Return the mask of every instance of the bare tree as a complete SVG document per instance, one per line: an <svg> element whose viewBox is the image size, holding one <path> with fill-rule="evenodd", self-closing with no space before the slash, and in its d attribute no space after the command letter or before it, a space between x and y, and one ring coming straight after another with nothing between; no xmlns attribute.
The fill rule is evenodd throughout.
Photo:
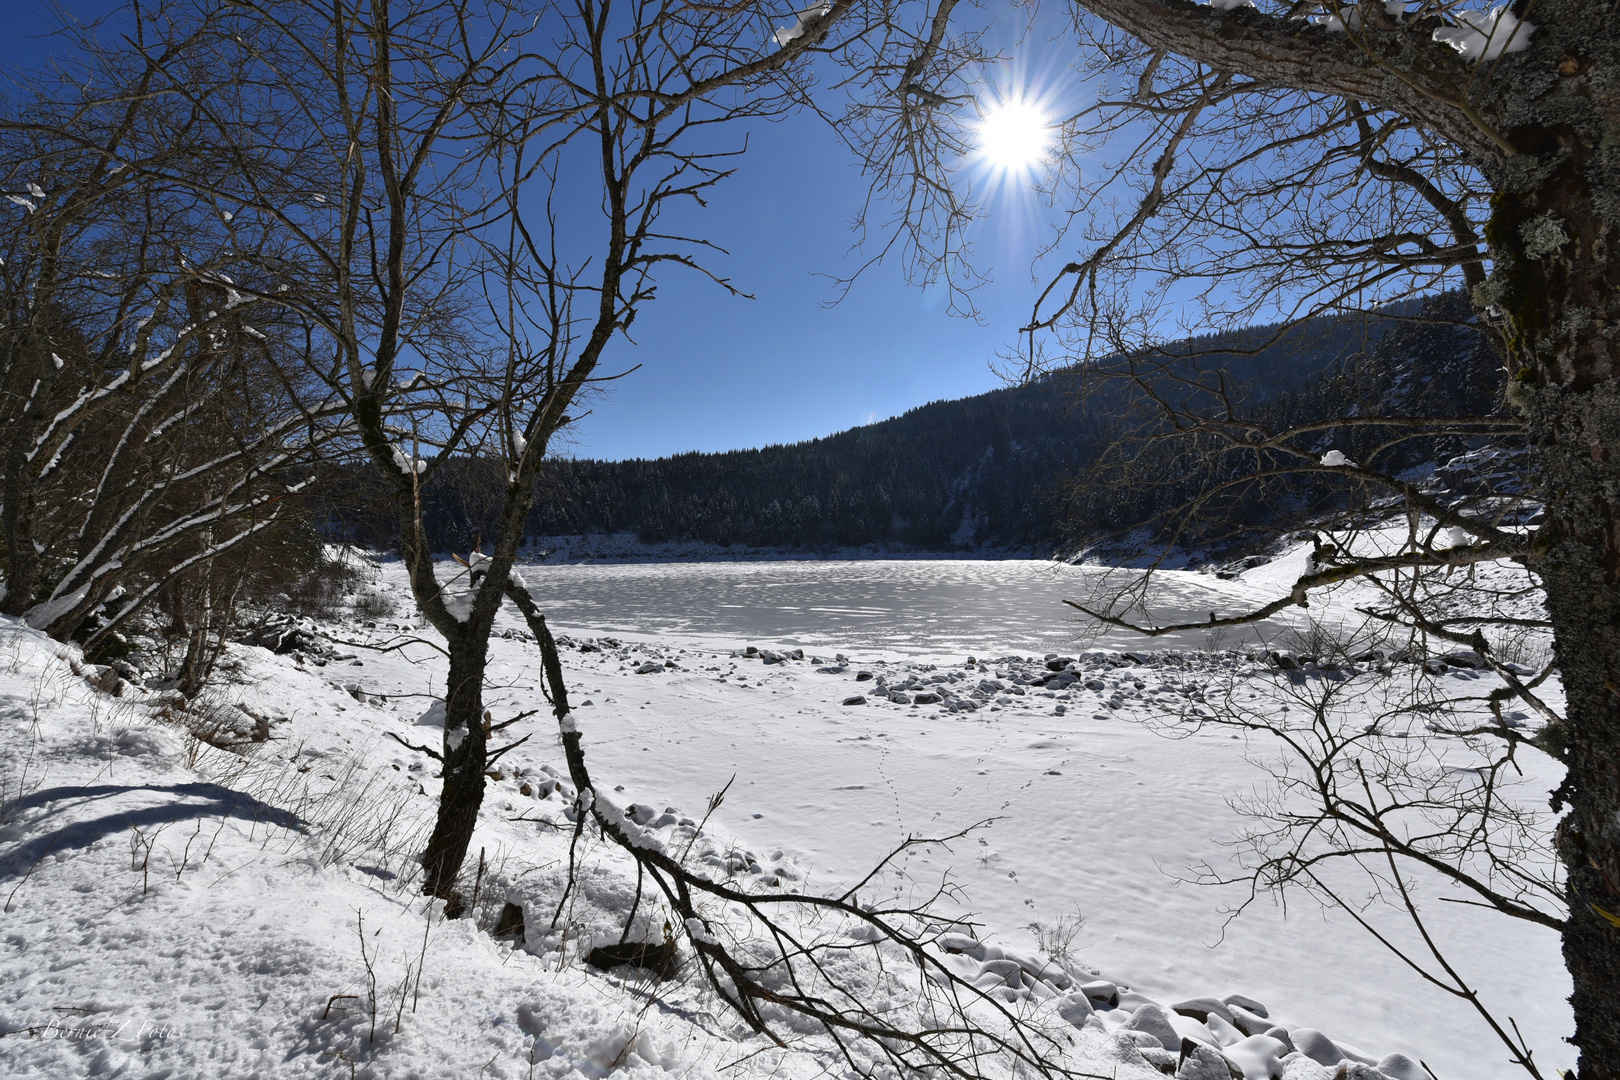
<svg viewBox="0 0 1620 1080"><path fill-rule="evenodd" d="M230 75L199 64L196 34L174 38L152 57L80 54L87 68L42 73L32 94L12 100L0 132L0 182L9 197L0 227L0 289L6 309L0 340L0 416L4 417L3 502L5 588L0 607L62 638L77 631L89 614L110 604L87 638L89 645L112 631L175 576L203 566L216 554L244 543L278 519L281 501L331 429L279 362L273 305L237 290L232 274L253 275L253 251L241 249L216 209L161 175L206 172L215 165L198 143L199 125L157 75L163 64L199 85Z"/></svg>
<svg viewBox="0 0 1620 1080"><path fill-rule="evenodd" d="M1538 0L1483 12L1459 4L1193 3L1188 0L1074 0L1084 62L1098 78L1098 100L1066 124L1071 161L1080 149L1116 154L1112 166L1076 177L1083 245L1055 276L1026 328L1028 368L1115 353L1138 355L1163 345L1165 305L1194 294L1199 328L1239 325L1261 314L1293 321L1310 314L1370 309L1392 300L1461 285L1479 323L1495 336L1506 373L1506 415L1478 418L1486 434L1507 426L1523 441L1546 516L1536 523L1425 503L1413 486L1344 455L1325 454L1305 468L1400 493L1414 508L1413 543L1404 550L1321 559L1274 607L1305 603L1311 590L1347 578L1521 558L1544 588L1568 710L1549 719L1538 741L1567 771L1553 801L1565 813L1556 832L1568 917L1562 926L1584 1080L1620 1076L1620 701L1612 690L1620 681L1620 516L1614 458L1620 415L1612 334L1620 266L1610 255L1620 223L1613 81L1620 42L1612 6L1592 0ZM1219 401L1197 412L1211 437L1265 443L1278 434L1221 412ZM1439 638L1470 638L1464 629L1402 607L1401 615ZM1100 213L1112 195L1119 214Z"/></svg>
<svg viewBox="0 0 1620 1080"><path fill-rule="evenodd" d="M230 216L233 250L254 250L258 274L243 294L278 307L303 333L303 360L344 415L344 433L386 479L401 525L403 554L417 606L446 641L449 663L440 811L424 857L427 891L452 900L492 758L481 688L490 630L509 583L541 463L589 389L604 377L604 356L656 294L657 275L674 268L707 276L724 292L739 292L710 265L718 250L687 223L732 169L745 123L799 108L811 91L811 58L865 73L874 88L890 87L913 53L941 56L950 44L929 9L842 0L788 17L767 8L585 0L549 3L347 2L327 8L267 0L258 3L172 4L180 25L207 24L201 34L235 78L200 95L158 63L166 92L181 96L211 134L221 165L207 178L169 176ZM499 464L501 483L491 499L489 552L473 551L447 576L435 565L423 491L440 473L472 460ZM896 91L902 111L912 109L920 68Z"/></svg>
<svg viewBox="0 0 1620 1080"><path fill-rule="evenodd" d="M511 598L534 630L578 798L577 812L634 857L679 914L710 986L755 1030L785 1046L790 1026L818 1025L847 1064L972 1077L996 1070L1069 1077L1063 1031L1042 1031L923 948L943 927L921 906L868 907L853 888L843 896L755 895L705 877L639 839L631 823L593 790L550 632L514 569L538 469L583 394L599 381L607 350L655 295L656 274L669 265L708 276L729 293L737 290L705 264L713 245L677 222L676 207L703 204L728 173L737 148L719 140L731 126L798 107L809 89L792 62L814 50L838 50L832 28L855 8L851 0L800 13L783 29L762 9L572 0L531 10L496 2L340 3L329 8L266 0L207 8L205 38L236 77L201 94L157 64L165 88L201 116L222 166L205 178L182 170L161 175L228 215L233 251L251 250L255 274L233 287L256 302L275 305L325 395L321 407L342 410L341 432L386 480L401 524L401 545L416 604L445 641L449 665L444 736L439 747L414 747L441 762L443 786L436 825L423 854L426 892L445 899L451 916L467 910L456 884L481 804L487 767L507 751L481 701L489 638L500 603ZM423 489L441 473L468 463L501 465L490 553L473 549L450 568L435 564ZM917 994L915 1018L896 1018L837 962L848 947L779 912L792 908L819 920L861 923L879 978ZM886 34L888 13L873 7L856 34ZM582 228L574 185L582 185L599 216Z"/></svg>

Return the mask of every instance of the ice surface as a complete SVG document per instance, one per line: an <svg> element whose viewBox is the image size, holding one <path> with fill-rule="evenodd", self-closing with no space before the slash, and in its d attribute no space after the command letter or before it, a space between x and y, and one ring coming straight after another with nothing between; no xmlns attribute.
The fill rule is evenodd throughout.
<svg viewBox="0 0 1620 1080"><path fill-rule="evenodd" d="M1071 651L1082 643L1083 618L1062 600L1083 599L1111 584L1124 585L1131 576L1039 560L886 560L878 561L787 561L763 563L666 563L602 565L527 565L522 568L532 594L551 620L603 633L640 633L665 639L764 640L807 648L880 650L894 654L985 653ZM1251 593L1204 574L1166 570L1155 580L1153 613L1162 620L1205 620L1213 608L1231 615ZM1141 649L1144 640L1128 631L1112 630L1083 639L1097 648ZM1193 631L1158 640L1154 647L1196 648L1206 644L1208 632ZM1277 632L1289 623L1280 619L1227 639L1234 644Z"/></svg>

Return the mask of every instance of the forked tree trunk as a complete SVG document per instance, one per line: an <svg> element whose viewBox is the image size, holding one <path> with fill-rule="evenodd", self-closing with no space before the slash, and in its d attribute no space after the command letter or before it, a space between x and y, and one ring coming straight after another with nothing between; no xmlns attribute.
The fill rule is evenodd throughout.
<svg viewBox="0 0 1620 1080"><path fill-rule="evenodd" d="M456 889L457 881L476 823L484 792L487 740L482 699L482 683L487 660L488 634L469 631L451 638L443 746L443 784L437 820L422 857L425 873L424 892L447 901L446 915L456 917L464 906Z"/></svg>
<svg viewBox="0 0 1620 1080"><path fill-rule="evenodd" d="M1537 534L1530 566L1544 581L1566 699L1566 719L1542 735L1548 749L1564 759L1568 776L1552 802L1563 813L1555 844L1567 872L1568 921L1563 941L1564 957L1572 979L1580 1080L1620 1080L1620 378L1620 206L1620 176L1605 181L1604 156L1620 158L1585 132L1538 124L1508 133L1523 150L1559 162L1554 172L1532 188L1515 192L1511 181L1500 186L1488 232L1497 273L1475 301L1487 301L1506 328L1513 402L1526 420L1548 512ZM1611 107L1605 145L1620 139L1620 115Z"/></svg>

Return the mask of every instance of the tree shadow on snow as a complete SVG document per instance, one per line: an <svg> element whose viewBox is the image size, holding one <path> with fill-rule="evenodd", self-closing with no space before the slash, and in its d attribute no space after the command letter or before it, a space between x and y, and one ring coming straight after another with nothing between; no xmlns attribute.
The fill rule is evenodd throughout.
<svg viewBox="0 0 1620 1080"><path fill-rule="evenodd" d="M232 817L302 831L306 823L295 814L263 802L247 794L211 782L161 785L100 785L43 789L20 798L9 809L13 812L42 807L51 809L27 823L27 830L36 834L34 838L13 848L5 857L2 873L22 873L49 852L83 849L109 836L129 830L206 817ZM71 822L53 832L45 832L41 826L78 808L135 792L165 793L177 796L176 800L123 811L114 811L96 818Z"/></svg>

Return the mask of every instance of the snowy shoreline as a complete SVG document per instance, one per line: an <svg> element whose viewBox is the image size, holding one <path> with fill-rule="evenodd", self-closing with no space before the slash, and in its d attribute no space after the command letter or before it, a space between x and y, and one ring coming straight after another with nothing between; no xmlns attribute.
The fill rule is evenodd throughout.
<svg viewBox="0 0 1620 1080"><path fill-rule="evenodd" d="M731 1025L693 1023L716 1006L689 978L656 985L583 965L592 942L617 940L636 877L626 861L589 842L567 917L546 929L564 881L570 804L554 723L543 713L512 730L532 740L505 758L490 784L473 847L488 854L475 918L440 922L410 889L413 857L437 799L432 766L390 737L432 744L442 665L429 645L374 649L422 632L406 621L305 627L323 649L232 647L213 709L269 736L238 757L191 739L165 700L10 622L0 629L0 693L7 772L5 891L15 896L0 966L0 1060L9 1076L85 1076L168 1067L183 1075L316 1076L352 1059L361 1075L601 1075L615 1063L629 1075L821 1075L815 1043L777 1055ZM1003 653L975 647L971 667L951 626L910 622L911 651L847 644L838 623L806 646L700 619L606 630L589 607L556 615L571 696L603 792L641 829L687 846L697 864L752 888L842 889L906 834L943 835L993 816L993 827L907 858L885 888L928 891L947 880L967 891L951 915L977 939L940 939L938 956L1040 1022L1072 1033L1075 1067L1150 1080L1189 1037L1241 1065L1251 1080L1327 1080L1346 1061L1368 1080L1423 1080L1420 1057L1444 1079L1511 1075L1470 1014L1429 991L1343 916L1256 906L1228 925L1221 891L1178 886L1177 872L1215 853L1239 824L1227 801L1254 784L1267 747L1206 727L1168 738L1154 724L1201 716L1220 695L1274 692L1293 683L1254 652L1192 648ZM1435 928L1530 1035L1543 1062L1560 1063L1568 1015L1555 935L1473 921L1439 903ZM492 649L487 705L501 720L536 707L535 653L519 619L503 613ZM607 598L653 592L671 610L743 580L689 567L604 568ZM1009 563L963 570L1013 627L1052 600L1046 568L1024 592L1005 586L1034 571ZM1460 700L1495 683L1468 666L1402 664L1399 677L1428 679ZM404 1010L370 1041L369 978L358 944L362 916L384 1011ZM491 933L507 902L532 914L524 943ZM1254 581L1197 586L1258 593L1292 571L1284 565L1253 570ZM892 565L906 597L946 564ZM402 1005L426 932L434 973ZM697 810L734 775L726 805L700 828ZM382 565L376 589L406 596L400 564ZM573 592L599 571L570 566L556 587ZM657 941L660 917L643 912L637 933ZM826 621L791 595L782 610ZM744 583L781 584L765 567ZM876 579L857 575L837 587L860 590Z"/></svg>

